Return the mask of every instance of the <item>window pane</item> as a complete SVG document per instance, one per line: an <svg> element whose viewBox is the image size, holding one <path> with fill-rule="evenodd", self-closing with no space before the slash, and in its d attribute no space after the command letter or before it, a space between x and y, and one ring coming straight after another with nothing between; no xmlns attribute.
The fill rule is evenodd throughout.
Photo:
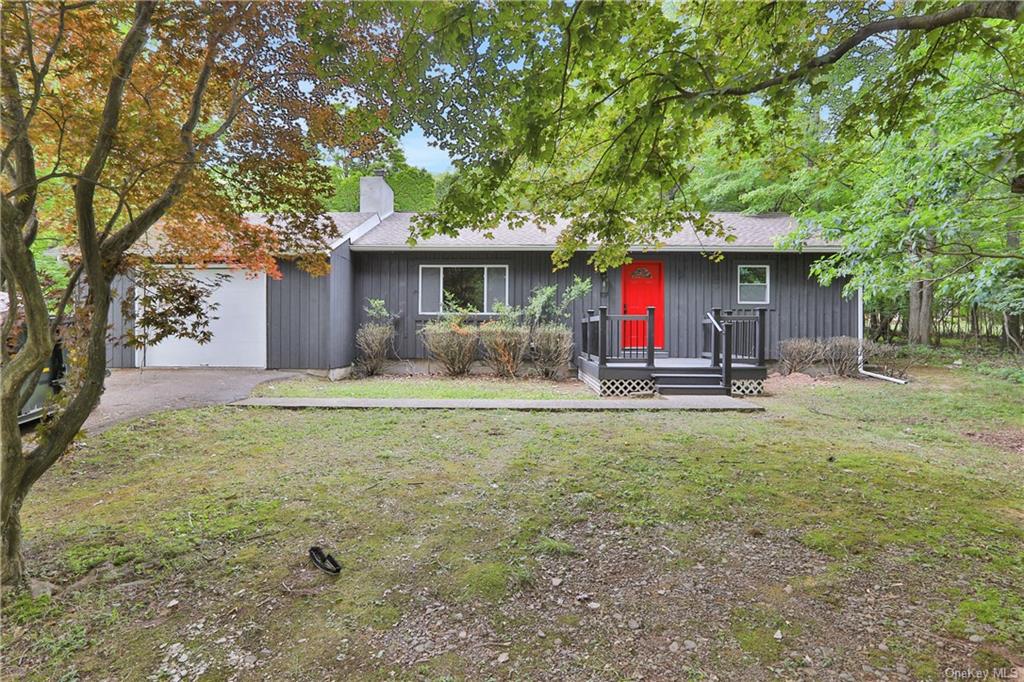
<svg viewBox="0 0 1024 682"><path fill-rule="evenodd" d="M482 312L484 308L484 268L450 267L445 267L443 280L445 309L449 309L452 305L478 312Z"/></svg>
<svg viewBox="0 0 1024 682"><path fill-rule="evenodd" d="M761 284L740 284L739 289L739 302L746 303L767 303L767 285Z"/></svg>
<svg viewBox="0 0 1024 682"><path fill-rule="evenodd" d="M739 266L739 280L740 284L767 284L767 268L764 266Z"/></svg>
<svg viewBox="0 0 1024 682"><path fill-rule="evenodd" d="M421 271L420 296L420 310L424 313L440 313L440 296L441 279L440 267L423 267Z"/></svg>
<svg viewBox="0 0 1024 682"><path fill-rule="evenodd" d="M507 270L503 267L489 267L487 270L487 291L488 299L486 312L495 312L495 303L507 304L506 289L506 280Z"/></svg>

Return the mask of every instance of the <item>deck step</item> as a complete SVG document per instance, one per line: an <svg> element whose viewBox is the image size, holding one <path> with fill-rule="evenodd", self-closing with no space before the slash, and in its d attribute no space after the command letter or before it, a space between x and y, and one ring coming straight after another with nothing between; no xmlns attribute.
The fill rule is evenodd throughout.
<svg viewBox="0 0 1024 682"><path fill-rule="evenodd" d="M715 385L687 384L659 384L655 387L658 394L665 395L727 395L726 390L721 384Z"/></svg>
<svg viewBox="0 0 1024 682"><path fill-rule="evenodd" d="M721 384L721 373L712 374L684 372L675 372L671 373L654 373L651 375L657 384Z"/></svg>

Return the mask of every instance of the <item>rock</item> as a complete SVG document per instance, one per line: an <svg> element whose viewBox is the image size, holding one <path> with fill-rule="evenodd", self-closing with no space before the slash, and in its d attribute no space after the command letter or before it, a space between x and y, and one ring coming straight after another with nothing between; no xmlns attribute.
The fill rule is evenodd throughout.
<svg viewBox="0 0 1024 682"><path fill-rule="evenodd" d="M890 650L885 642L880 642L877 647L879 650L884 652Z"/></svg>
<svg viewBox="0 0 1024 682"><path fill-rule="evenodd" d="M783 636L781 630L777 629L774 634L774 639L778 641L778 640L782 640Z"/></svg>
<svg viewBox="0 0 1024 682"><path fill-rule="evenodd" d="M179 599L172 599L166 604L166 608L172 608L176 607L179 603Z"/></svg>
<svg viewBox="0 0 1024 682"><path fill-rule="evenodd" d="M31 596L35 599L37 599L42 596L51 596L58 590L57 586L47 581L29 578L28 583Z"/></svg>
<svg viewBox="0 0 1024 682"><path fill-rule="evenodd" d="M538 630L537 635L537 637L542 638L542 639L546 637L546 633L542 630Z"/></svg>
<svg viewBox="0 0 1024 682"><path fill-rule="evenodd" d="M697 645L695 641L689 640L685 640L683 645L686 649L691 651L696 649Z"/></svg>
<svg viewBox="0 0 1024 682"><path fill-rule="evenodd" d="M586 605L591 609L599 609L601 606L601 604L595 601L591 601Z"/></svg>
<svg viewBox="0 0 1024 682"><path fill-rule="evenodd" d="M633 630L637 630L641 627L641 622L635 619L630 619L627 623L629 629Z"/></svg>
<svg viewBox="0 0 1024 682"><path fill-rule="evenodd" d="M556 577L551 579L551 584L553 587L557 587L563 584L563 579L559 577Z"/></svg>
<svg viewBox="0 0 1024 682"><path fill-rule="evenodd" d="M669 651L673 653L675 653L679 651L680 647L679 643L676 641L674 641L670 643L669 647Z"/></svg>
<svg viewBox="0 0 1024 682"><path fill-rule="evenodd" d="M790 594L794 591L793 590L792 586L787 584L784 588L783 592L784 591L786 594Z"/></svg>
<svg viewBox="0 0 1024 682"><path fill-rule="evenodd" d="M464 630L460 630L457 636L461 639L466 639L468 635L466 631Z"/></svg>
<svg viewBox="0 0 1024 682"><path fill-rule="evenodd" d="M497 662L498 664L502 664L508 661L509 659L509 654L506 652L502 652L497 658Z"/></svg>
<svg viewBox="0 0 1024 682"><path fill-rule="evenodd" d="M973 643L980 643L984 641L984 637L980 635L976 634L972 634L969 638L969 641Z"/></svg>
<svg viewBox="0 0 1024 682"><path fill-rule="evenodd" d="M907 674L908 670L907 666L902 663L897 663L895 667L898 674Z"/></svg>

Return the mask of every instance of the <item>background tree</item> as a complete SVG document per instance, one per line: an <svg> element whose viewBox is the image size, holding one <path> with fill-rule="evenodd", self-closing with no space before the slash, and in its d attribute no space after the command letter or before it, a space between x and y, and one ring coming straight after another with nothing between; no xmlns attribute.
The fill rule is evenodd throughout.
<svg viewBox="0 0 1024 682"><path fill-rule="evenodd" d="M692 184L694 158L700 153L709 123L722 126L722 135L753 147L763 134L756 121L765 115L777 125L788 121L801 88L815 96L830 86L824 77L848 59L884 50L891 56L890 69L851 73L843 88L859 82L859 100L838 113L837 134L849 140L866 123L890 132L909 114L922 110L924 95L948 87L943 73L955 55L1003 48L1019 29L1024 3L875 2L780 3L776 2L563 3L330 5L302 26L321 48L321 67L328 75L346 66L335 58L332 40L348 26L370 20L402 32L402 58L368 63L365 75L386 87L399 125L418 124L450 154L459 173L436 212L418 222L417 235L492 228L514 202L526 202L542 222L560 215L574 219L571 228L562 233L553 258L559 266L587 244L600 245L590 261L601 270L624 262L632 244L653 244L693 223L702 233L721 233ZM1019 168L1021 164L1019 134L1006 141Z"/></svg>
<svg viewBox="0 0 1024 682"><path fill-rule="evenodd" d="M148 249L166 262L216 261L275 273L274 253L297 253L303 265L313 271L324 269L321 247L334 227L320 216L320 200L331 179L317 160L319 145L372 146L377 140L360 132L379 128L386 113L371 94L339 81L329 88L312 72L307 45L296 36L296 7L287 3L125 3L5 2L2 6L2 287L10 299L2 338L22 337L21 347L4 344L2 356L2 583L18 583L24 578L19 511L32 484L64 453L103 391L111 280L129 264L141 240L160 222L160 233ZM25 440L19 432L17 413L59 336L69 348L73 370L56 414ZM154 316L155 336L174 334L203 337L201 294L163 287L175 297L171 308L193 319L187 326L179 315ZM386 50L387 35L350 29L335 41L339 61ZM42 265L41 250L56 245L71 249L72 268L61 278ZM271 211L269 221L251 222L241 218L246 211ZM340 111L331 102L346 101L352 106Z"/></svg>
<svg viewBox="0 0 1024 682"><path fill-rule="evenodd" d="M324 200L324 208L329 211L352 212L359 210L359 178L381 170L385 171L388 183L394 191L395 211L414 212L432 211L437 205L435 177L427 170L409 165L396 139L389 138L370 157L359 159L346 159L330 168L333 185L332 193Z"/></svg>

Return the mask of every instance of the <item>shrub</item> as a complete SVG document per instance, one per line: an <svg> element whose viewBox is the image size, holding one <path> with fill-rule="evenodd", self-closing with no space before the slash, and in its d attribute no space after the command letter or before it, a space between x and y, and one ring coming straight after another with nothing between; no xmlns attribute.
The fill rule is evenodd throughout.
<svg viewBox="0 0 1024 682"><path fill-rule="evenodd" d="M358 365L366 375L372 376L380 373L386 363L389 351L393 348L394 331L393 318L381 299L370 299L365 310L369 319L358 328L355 339L359 355Z"/></svg>
<svg viewBox="0 0 1024 682"><path fill-rule="evenodd" d="M572 331L568 327L558 324L544 324L534 328L532 336L532 355L535 365L542 376L551 379L561 379L572 358L574 347Z"/></svg>
<svg viewBox="0 0 1024 682"><path fill-rule="evenodd" d="M466 322L464 315L455 315L428 322L420 332L429 357L441 363L446 373L452 376L461 376L467 374L476 358L479 341L479 331L477 327Z"/></svg>
<svg viewBox="0 0 1024 682"><path fill-rule="evenodd" d="M821 359L822 345L818 340L807 338L792 338L783 340L780 344L780 357L779 364L781 373L786 375L796 372L803 372Z"/></svg>
<svg viewBox="0 0 1024 682"><path fill-rule="evenodd" d="M523 313L528 323L532 328L551 323L563 323L569 316L568 307L572 302L589 294L591 290L591 283L589 279L585 280L576 275L572 283L564 292L560 300L558 296L558 285L550 285L534 289Z"/></svg>
<svg viewBox="0 0 1024 682"><path fill-rule="evenodd" d="M821 357L828 368L829 373L843 377L856 376L859 366L860 342L855 337L841 336L828 339L821 342Z"/></svg>
<svg viewBox="0 0 1024 682"><path fill-rule="evenodd" d="M528 347L530 338L529 328L521 325L511 324L501 320L497 320L480 325L479 334L485 362L492 368L497 375L513 379L518 374Z"/></svg>

